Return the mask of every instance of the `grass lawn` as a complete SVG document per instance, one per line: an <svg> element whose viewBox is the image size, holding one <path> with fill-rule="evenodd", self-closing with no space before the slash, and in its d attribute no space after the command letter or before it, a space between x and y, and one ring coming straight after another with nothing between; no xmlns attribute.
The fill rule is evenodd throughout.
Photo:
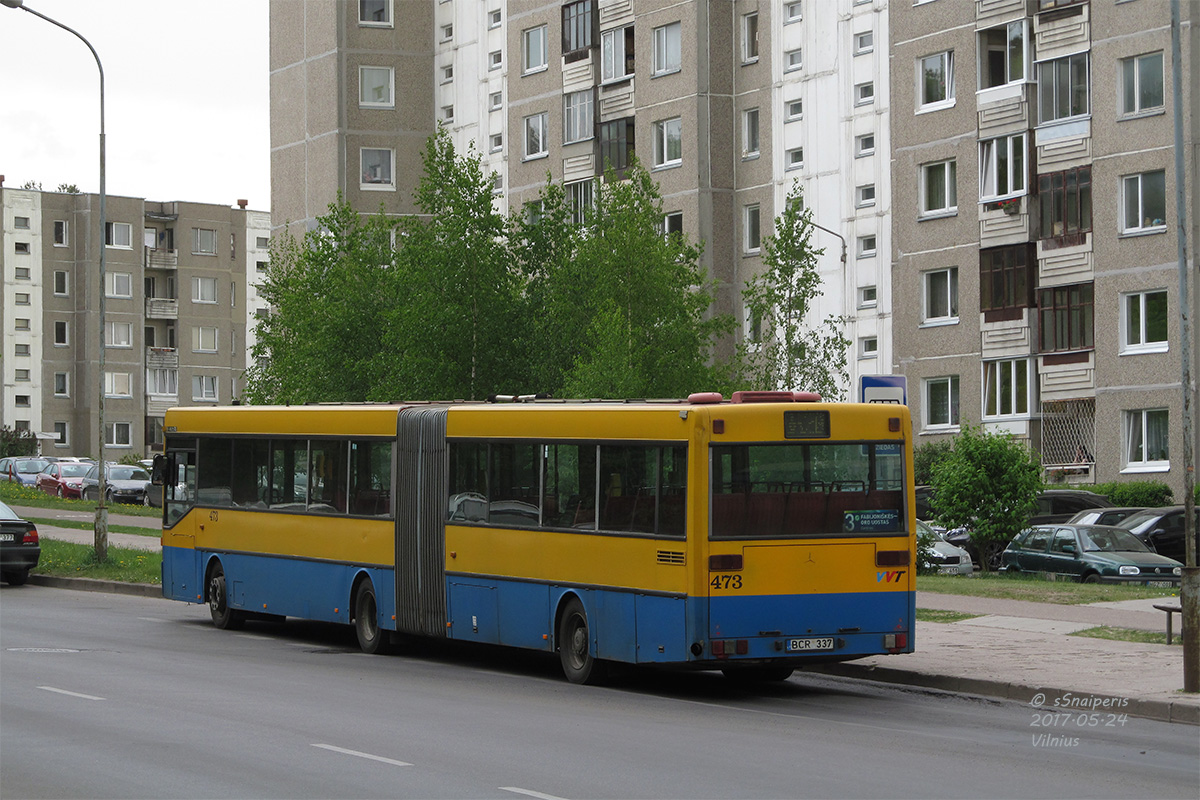
<svg viewBox="0 0 1200 800"><path fill-rule="evenodd" d="M66 509L94 513L97 502L72 499L60 499L33 488L23 486L13 482L3 481L0 485L0 500L10 505L54 509ZM162 515L161 509L137 505L113 504L109 506L110 513L115 513L161 519Z"/></svg>
<svg viewBox="0 0 1200 800"><path fill-rule="evenodd" d="M100 564L96 562L93 546L41 539L41 555L38 566L32 570L34 574L62 577L78 577L135 583L161 584L161 553L127 548L109 547L107 563Z"/></svg>
<svg viewBox="0 0 1200 800"><path fill-rule="evenodd" d="M35 517L27 515L25 519L39 526L46 526L82 530L94 530L95 521L77 521ZM108 529L110 533L122 533L138 535L155 538L159 538L161 534L161 528L137 527L122 525L109 524Z"/></svg>
<svg viewBox="0 0 1200 800"><path fill-rule="evenodd" d="M1166 644L1166 633L1101 626L1075 632L1068 635L1140 643ZM1173 639L1171 644L1182 646L1182 638L1177 634Z"/></svg>
<svg viewBox="0 0 1200 800"><path fill-rule="evenodd" d="M920 622L952 623L981 616L977 614L972 614L947 610L929 609L924 609L918 608L916 611L916 619Z"/></svg>
<svg viewBox="0 0 1200 800"><path fill-rule="evenodd" d="M922 575L917 578L917 591L1063 604L1078 604L1148 598L1179 598L1179 589L1174 589L1105 584L1085 584L1063 581L1049 581L1034 575L1012 575L997 573L978 573L972 576Z"/></svg>

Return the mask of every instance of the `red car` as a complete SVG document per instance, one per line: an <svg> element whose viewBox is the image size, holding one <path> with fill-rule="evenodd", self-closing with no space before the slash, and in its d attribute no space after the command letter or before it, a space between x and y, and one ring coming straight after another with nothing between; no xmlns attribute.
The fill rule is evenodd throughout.
<svg viewBox="0 0 1200 800"><path fill-rule="evenodd" d="M52 462L36 475L36 487L43 492L60 497L73 498L81 498L83 477L87 472L91 465L86 463L70 462Z"/></svg>

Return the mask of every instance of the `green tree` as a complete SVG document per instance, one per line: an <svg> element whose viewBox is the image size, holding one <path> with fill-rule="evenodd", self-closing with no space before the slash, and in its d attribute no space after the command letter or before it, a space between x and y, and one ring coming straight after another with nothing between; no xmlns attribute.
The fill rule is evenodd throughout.
<svg viewBox="0 0 1200 800"><path fill-rule="evenodd" d="M933 472L937 464L949 455L953 449L953 442L947 438L924 443L914 448L914 481L916 485L931 485L933 480Z"/></svg>
<svg viewBox="0 0 1200 800"><path fill-rule="evenodd" d="M842 399L849 381L847 355L850 342L842 331L846 319L833 314L814 324L805 324L816 299L823 295L817 262L824 250L813 247L811 211L803 209L802 192L797 183L788 195L783 212L774 219L774 235L762 239L764 273L748 280L743 292L743 303L751 325L751 335L739 347L738 357L742 382L755 389L798 389L818 392L825 399Z"/></svg>
<svg viewBox="0 0 1200 800"><path fill-rule="evenodd" d="M42 186L39 181L32 180L28 180L19 188L26 190L31 190L42 191Z"/></svg>
<svg viewBox="0 0 1200 800"><path fill-rule="evenodd" d="M37 440L32 431L25 429L15 429L3 425L0 429L0 457L21 456L31 456L37 454Z"/></svg>
<svg viewBox="0 0 1200 800"><path fill-rule="evenodd" d="M81 194L80 190L77 185L70 183L60 183L56 189L56 192L72 194Z"/></svg>
<svg viewBox="0 0 1200 800"><path fill-rule="evenodd" d="M997 568L999 554L1007 543L1025 526L1036 507L1036 497L1042 486L1039 457L1023 442L1006 433L993 433L965 424L954 442L953 450L933 468L933 486L941 522L949 527L965 526L971 530L971 539L980 555L981 567L986 571Z"/></svg>

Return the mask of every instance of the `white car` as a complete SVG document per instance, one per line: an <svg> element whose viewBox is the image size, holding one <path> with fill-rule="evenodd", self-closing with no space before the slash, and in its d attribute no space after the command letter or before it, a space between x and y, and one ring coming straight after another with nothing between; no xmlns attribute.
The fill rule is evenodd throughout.
<svg viewBox="0 0 1200 800"><path fill-rule="evenodd" d="M941 531L921 520L917 520L918 532L928 532L933 538L933 548L934 554L929 565L937 565L939 574L970 575L974 573L974 565L970 555L966 550L949 543L945 540Z"/></svg>

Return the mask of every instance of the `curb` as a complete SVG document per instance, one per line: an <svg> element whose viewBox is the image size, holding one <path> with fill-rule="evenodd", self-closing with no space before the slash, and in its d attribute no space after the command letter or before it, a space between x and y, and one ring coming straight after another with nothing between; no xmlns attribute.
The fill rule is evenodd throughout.
<svg viewBox="0 0 1200 800"><path fill-rule="evenodd" d="M1036 687L1002 681L907 671L890 667L843 663L809 667L804 671L892 684L908 685L956 693L972 694L1009 700L1032 706L1034 697L1079 695L1079 691L1049 687ZM1127 705L1113 710L1131 716L1159 721L1200 726L1200 706L1195 703L1131 698ZM1052 711L1059 710L1039 705L1034 707Z"/></svg>
<svg viewBox="0 0 1200 800"><path fill-rule="evenodd" d="M162 586L153 584L132 583L84 578L72 578L31 574L28 578L28 584L81 591L110 593L144 597L162 598Z"/></svg>

